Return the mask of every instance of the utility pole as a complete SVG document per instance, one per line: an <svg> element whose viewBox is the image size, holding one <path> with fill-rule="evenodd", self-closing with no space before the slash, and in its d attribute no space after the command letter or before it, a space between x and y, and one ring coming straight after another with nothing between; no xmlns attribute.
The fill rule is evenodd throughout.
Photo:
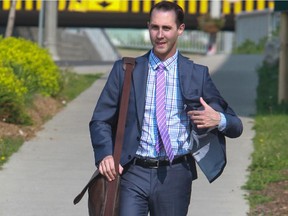
<svg viewBox="0 0 288 216"><path fill-rule="evenodd" d="M12 36L13 32L14 25L15 21L16 13L16 0L13 0L12 3L11 7L10 7L8 19L5 35L5 37L9 37Z"/></svg>
<svg viewBox="0 0 288 216"><path fill-rule="evenodd" d="M281 13L280 28L280 52L279 71L279 78L278 97L278 103L284 102L288 102L288 11L286 11Z"/></svg>
<svg viewBox="0 0 288 216"><path fill-rule="evenodd" d="M41 8L39 14L38 29L38 44L41 48L43 45L43 37L44 21L45 5L45 0L42 0L41 3Z"/></svg>
<svg viewBox="0 0 288 216"><path fill-rule="evenodd" d="M45 1L45 37L46 35L45 47L48 48L49 51L52 56L53 60L57 61L59 58L57 50L57 32L58 18L58 14L57 1Z"/></svg>
<svg viewBox="0 0 288 216"><path fill-rule="evenodd" d="M276 11L281 12L280 27L280 44L279 65L279 77L278 84L279 82L278 89L278 103L280 104L283 102L287 103L288 101L288 60L287 62L288 56L288 1L275 1L275 6L274 11Z"/></svg>

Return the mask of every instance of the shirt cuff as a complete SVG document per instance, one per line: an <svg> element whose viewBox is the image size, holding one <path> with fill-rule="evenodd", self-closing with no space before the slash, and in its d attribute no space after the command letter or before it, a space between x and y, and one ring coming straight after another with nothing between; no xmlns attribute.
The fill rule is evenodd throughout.
<svg viewBox="0 0 288 216"><path fill-rule="evenodd" d="M218 130L221 131L225 130L227 122L226 119L225 115L222 113L220 113L220 122L218 126Z"/></svg>

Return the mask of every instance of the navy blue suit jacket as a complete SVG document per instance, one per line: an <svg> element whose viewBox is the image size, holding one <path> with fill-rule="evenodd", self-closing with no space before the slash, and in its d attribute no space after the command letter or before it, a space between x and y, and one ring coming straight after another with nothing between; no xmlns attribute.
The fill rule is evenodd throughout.
<svg viewBox="0 0 288 216"><path fill-rule="evenodd" d="M178 60L178 68L181 90L183 97L184 104L190 109L196 109L202 106L199 101L200 96L216 110L222 112L225 116L227 121L227 125L225 130L216 134L220 137L219 141L225 151L225 136L232 138L240 136L243 129L241 121L221 96L219 92L212 81L206 66L196 64L179 53ZM89 125L92 144L94 151L96 166L105 156L113 154L113 146L119 110L119 106L124 77L123 64L123 60L117 60L114 64L104 88L97 103L91 120ZM144 114L146 91L146 86L148 74L148 66L149 52L141 57L136 58L136 64L133 72L126 125L122 153L120 162L123 166L133 159L137 150L140 141L142 124Z"/></svg>

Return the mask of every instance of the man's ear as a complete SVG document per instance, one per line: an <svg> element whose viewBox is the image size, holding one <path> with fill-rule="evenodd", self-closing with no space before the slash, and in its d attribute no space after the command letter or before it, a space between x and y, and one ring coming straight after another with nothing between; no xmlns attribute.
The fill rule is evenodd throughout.
<svg viewBox="0 0 288 216"><path fill-rule="evenodd" d="M184 33L185 28L185 24L183 23L179 26L178 30L178 34L179 36L182 35L183 31Z"/></svg>

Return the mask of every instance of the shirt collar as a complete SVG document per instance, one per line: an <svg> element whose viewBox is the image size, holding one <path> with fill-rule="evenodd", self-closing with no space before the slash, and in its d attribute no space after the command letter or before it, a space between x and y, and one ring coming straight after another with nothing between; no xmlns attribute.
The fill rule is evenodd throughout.
<svg viewBox="0 0 288 216"><path fill-rule="evenodd" d="M151 50L149 58L149 62L150 66L154 69L152 70L156 70L160 63L162 63L165 67L166 70L168 70L172 69L175 64L177 63L178 55L178 51L177 49L174 55L163 62L154 54L153 50Z"/></svg>

